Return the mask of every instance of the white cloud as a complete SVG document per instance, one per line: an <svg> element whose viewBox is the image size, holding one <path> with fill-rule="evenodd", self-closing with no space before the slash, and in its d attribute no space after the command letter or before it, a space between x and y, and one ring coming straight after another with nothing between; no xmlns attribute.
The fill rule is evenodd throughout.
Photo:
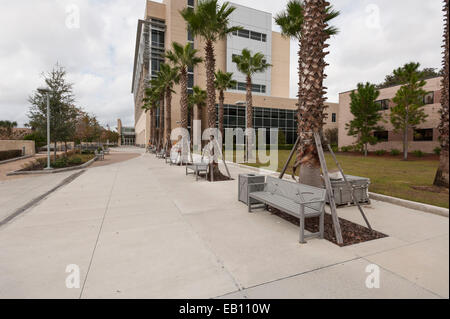
<svg viewBox="0 0 450 319"><path fill-rule="evenodd" d="M102 124L116 127L116 118L121 118L126 125L134 125L133 99L130 93L137 21L144 16L145 0L24 0L19 1L2 1L0 11L0 118L18 121L22 125L27 122L26 113L29 107L27 99L34 89L42 84L42 72L49 71L57 61L66 67L69 80L74 83L74 89L78 104L87 111L96 114ZM410 61L418 61L425 67L440 67L441 55L442 19L441 1L405 0L376 0L370 1L336 0L332 4L342 13L333 23L340 29L340 34L330 40L326 85L330 101L337 101L339 92L354 88L358 82L365 81L379 82L396 67ZM237 3L277 14L284 8L287 0L277 1L233 0ZM80 13L80 28L66 28L67 5L77 5ZM297 90L296 44L292 41L291 54L291 96L295 97ZM368 14L365 9L372 3L379 8L380 29L367 28Z"/></svg>

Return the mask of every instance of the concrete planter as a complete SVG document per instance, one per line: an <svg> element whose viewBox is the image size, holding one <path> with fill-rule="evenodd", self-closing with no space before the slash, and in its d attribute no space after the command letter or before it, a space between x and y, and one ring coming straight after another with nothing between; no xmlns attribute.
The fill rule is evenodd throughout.
<svg viewBox="0 0 450 319"><path fill-rule="evenodd" d="M93 163L99 158L95 157L94 158L87 162L81 165L77 166L64 168L49 170L29 171L21 171L19 170L10 172L6 174L7 176L18 175L26 175L47 174L51 174L76 170L85 168L89 166Z"/></svg>

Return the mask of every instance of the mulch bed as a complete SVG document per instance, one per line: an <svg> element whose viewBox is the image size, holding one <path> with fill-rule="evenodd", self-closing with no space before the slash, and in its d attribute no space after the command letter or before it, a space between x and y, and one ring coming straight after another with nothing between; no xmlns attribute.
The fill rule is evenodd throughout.
<svg viewBox="0 0 450 319"><path fill-rule="evenodd" d="M220 173L221 174L215 174L214 177L214 181L212 182L229 181L234 180L234 179ZM207 178L206 179L211 182L211 174L207 174Z"/></svg>
<svg viewBox="0 0 450 319"><path fill-rule="evenodd" d="M325 212L324 225L324 238L327 240L332 242L337 245L342 247L382 238L389 237L385 234L369 229L368 228L341 218L339 218L343 240L345 242L341 245L337 244L331 215L326 213ZM273 214L278 216L298 226L299 226L299 219L276 209L272 207L269 207L269 211ZM305 219L305 229L311 232L319 232L319 217L314 217Z"/></svg>

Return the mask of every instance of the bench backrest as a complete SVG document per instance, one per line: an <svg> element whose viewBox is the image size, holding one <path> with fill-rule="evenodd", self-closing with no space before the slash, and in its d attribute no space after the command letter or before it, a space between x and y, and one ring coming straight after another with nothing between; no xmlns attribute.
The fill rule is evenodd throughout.
<svg viewBox="0 0 450 319"><path fill-rule="evenodd" d="M311 186L280 179L275 177L267 176L266 179L266 191L275 194L288 198L298 203L311 201L322 200L324 203L318 203L310 204L306 205L311 208L321 210L324 205L326 197L326 189Z"/></svg>

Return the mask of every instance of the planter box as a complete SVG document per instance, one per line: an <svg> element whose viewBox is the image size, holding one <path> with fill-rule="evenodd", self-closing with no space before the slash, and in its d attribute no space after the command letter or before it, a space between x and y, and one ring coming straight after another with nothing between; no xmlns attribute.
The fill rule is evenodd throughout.
<svg viewBox="0 0 450 319"><path fill-rule="evenodd" d="M370 184L370 179L362 177L354 176L350 175L346 175L347 179L354 188L354 195L356 200L360 203L369 203L369 193L368 189ZM345 205L354 204L351 197L351 188L348 187L346 182L342 179L331 179L331 182L336 202L336 205Z"/></svg>
<svg viewBox="0 0 450 319"><path fill-rule="evenodd" d="M265 183L265 176L263 175L251 174L240 174L238 178L238 200L248 205L248 186L249 184L258 183ZM251 204L257 203L257 201L253 199L251 199ZM263 188L263 185L261 185L261 188Z"/></svg>

